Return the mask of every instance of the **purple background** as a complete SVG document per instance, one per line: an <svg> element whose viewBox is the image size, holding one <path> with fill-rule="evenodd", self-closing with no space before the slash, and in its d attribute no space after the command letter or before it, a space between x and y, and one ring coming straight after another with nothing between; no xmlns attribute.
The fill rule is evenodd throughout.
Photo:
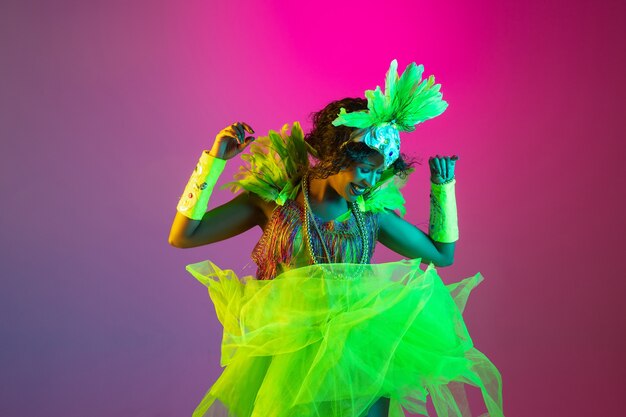
<svg viewBox="0 0 626 417"><path fill-rule="evenodd" d="M187 416L219 373L220 329L204 288L183 270L186 264L209 258L226 268L255 273L248 256L260 232L253 231L223 243L188 251L168 247L167 236L178 199L199 155L222 127L241 119L262 133L298 119L308 128L308 114L333 99L358 95L382 82L391 59L398 58L401 69L415 60L436 76L450 107L443 115L404 137L404 151L425 158L434 154L459 154L457 193L461 233L455 266L440 270L447 283L481 271L487 280L474 292L465 316L476 345L502 370L506 416L614 416L623 414L625 385L624 240L625 29L623 1L478 1L316 2L316 7L276 1L1 1L0 6L0 180L2 200L0 222L0 416ZM407 185L408 220L425 228L428 218L428 169L422 164ZM212 205L231 198L227 190L215 193ZM377 261L399 259L379 247ZM239 163L234 160L221 180L226 183Z"/></svg>

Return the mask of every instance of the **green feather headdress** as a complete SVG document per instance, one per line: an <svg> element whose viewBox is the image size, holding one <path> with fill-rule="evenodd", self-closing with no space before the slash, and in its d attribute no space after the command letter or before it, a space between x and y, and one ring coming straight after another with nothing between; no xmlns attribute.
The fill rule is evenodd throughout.
<svg viewBox="0 0 626 417"><path fill-rule="evenodd" d="M436 84L433 74L426 79L422 79L423 65L410 64L399 77L397 70L397 62L394 58L386 75L384 94L379 85L375 90L368 90L364 93L368 101L368 110L347 113L343 107L337 118L332 122L334 126L342 125L357 128L350 140L363 142L383 155L386 168L398 158L400 153L400 131L409 132L415 130L416 125L443 113L449 104L441 98L440 84Z"/></svg>

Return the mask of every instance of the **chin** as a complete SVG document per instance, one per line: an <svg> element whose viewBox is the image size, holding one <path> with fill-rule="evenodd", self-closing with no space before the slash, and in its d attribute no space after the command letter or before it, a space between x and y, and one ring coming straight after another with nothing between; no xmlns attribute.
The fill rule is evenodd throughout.
<svg viewBox="0 0 626 417"><path fill-rule="evenodd" d="M356 202L358 198L357 196L349 195L348 194L345 198L347 202L352 203Z"/></svg>
<svg viewBox="0 0 626 417"><path fill-rule="evenodd" d="M345 200L349 202L353 201L354 200L354 196L352 196L349 192L349 190L342 190L342 192L337 192L338 195Z"/></svg>

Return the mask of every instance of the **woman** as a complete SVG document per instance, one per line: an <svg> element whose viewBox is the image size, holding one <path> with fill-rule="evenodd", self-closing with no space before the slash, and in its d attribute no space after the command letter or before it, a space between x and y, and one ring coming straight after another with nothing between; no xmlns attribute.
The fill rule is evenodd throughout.
<svg viewBox="0 0 626 417"><path fill-rule="evenodd" d="M210 193L226 161L236 156L254 141L253 130L247 123L236 123L220 131L210 152L205 151L179 203L169 239L173 247L194 247L226 239L259 225L264 232L252 255L258 267L256 280L242 280L208 262L188 266L188 270L208 287L224 330L222 364L226 368L193 414L200 416L222 409L232 416L402 416L404 410L425 414L426 395L430 395L439 415L464 416L467 405L458 384L464 382L480 387L491 415L502 415L499 373L473 346L459 314L471 289L480 279L479 275L445 288L432 267L452 265L457 237L454 170L457 156L429 158L432 186L430 231L427 235L394 213L404 207L396 179L405 177L411 169L401 155L399 131L412 131L415 124L441 114L447 106L432 78L421 81L421 68L412 63L399 78L395 60L387 75L385 95L379 90L365 92L368 99L346 99L333 102L314 115L312 131L304 137L298 123L258 140L231 188L245 191L226 204L206 212ZM412 261L375 265L369 264L376 240ZM430 264L424 272L419 267L420 262Z"/></svg>

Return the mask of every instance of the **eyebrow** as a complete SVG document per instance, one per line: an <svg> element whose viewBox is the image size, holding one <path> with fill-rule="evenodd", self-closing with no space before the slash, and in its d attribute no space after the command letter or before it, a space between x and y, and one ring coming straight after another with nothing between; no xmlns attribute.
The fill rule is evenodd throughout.
<svg viewBox="0 0 626 417"><path fill-rule="evenodd" d="M378 165L368 162L364 161L359 162L364 165L369 165L369 166L374 168L378 166Z"/></svg>

